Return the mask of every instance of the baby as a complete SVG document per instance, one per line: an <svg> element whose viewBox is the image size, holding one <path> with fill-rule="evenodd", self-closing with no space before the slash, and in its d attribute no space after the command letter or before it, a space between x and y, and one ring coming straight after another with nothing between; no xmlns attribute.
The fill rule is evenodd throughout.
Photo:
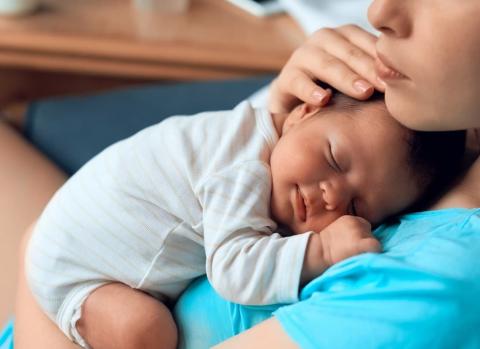
<svg viewBox="0 0 480 349"><path fill-rule="evenodd" d="M172 117L108 148L88 163L57 192L38 221L27 252L27 275L32 291L42 307L70 339L85 347L102 348L172 348L176 346L176 327L164 304L174 301L193 279L206 273L213 286L224 298L237 303L256 305L294 302L298 300L299 287L321 274L333 264L364 252L378 252L381 246L371 233L371 226L406 209L453 172L463 146L463 136L452 131L432 135L407 130L388 115L382 100L360 103L341 95L335 97L331 106L320 110L304 104L285 115L271 115L264 110L253 109L246 101L231 111L203 113L193 117ZM109 292L111 283L122 283L123 292Z"/></svg>

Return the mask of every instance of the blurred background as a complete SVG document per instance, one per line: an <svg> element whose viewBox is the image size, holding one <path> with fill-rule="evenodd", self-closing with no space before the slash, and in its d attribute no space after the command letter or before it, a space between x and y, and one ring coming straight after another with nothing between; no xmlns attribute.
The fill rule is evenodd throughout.
<svg viewBox="0 0 480 349"><path fill-rule="evenodd" d="M288 15L280 13L266 16L257 16L225 0L5 0L0 1L0 106L49 96L88 92L147 82L221 79L277 72L291 53L304 39L304 32Z"/></svg>

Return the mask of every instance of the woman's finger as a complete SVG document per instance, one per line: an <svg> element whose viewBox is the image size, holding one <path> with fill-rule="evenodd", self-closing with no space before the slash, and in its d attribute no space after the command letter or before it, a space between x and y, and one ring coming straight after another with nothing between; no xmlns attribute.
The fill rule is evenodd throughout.
<svg viewBox="0 0 480 349"><path fill-rule="evenodd" d="M360 27L356 25L347 25L337 28L338 32L349 41L356 46L360 48L371 56L376 58L376 44L378 40L377 36L376 36Z"/></svg>
<svg viewBox="0 0 480 349"><path fill-rule="evenodd" d="M354 44L338 30L326 30L323 35L324 42L322 50L342 61L356 73L361 76L379 91L384 91L384 85L378 79L375 68L375 56L371 55L360 46L355 43ZM361 37L370 36L372 34L360 32L361 33L354 34ZM355 26L349 26L343 31L356 31ZM365 39L365 41L370 41L370 39ZM373 51L375 51L375 47L373 45Z"/></svg>
<svg viewBox="0 0 480 349"><path fill-rule="evenodd" d="M375 58L369 55L359 48L345 40L344 43L344 47L340 48L337 44L331 47L326 47L327 52L341 61L354 72L361 76L371 84L378 90L383 92L386 86L379 81L375 68Z"/></svg>
<svg viewBox="0 0 480 349"><path fill-rule="evenodd" d="M312 77L299 70L286 70L272 83L270 91L269 111L273 113L279 113L288 112L301 102L304 102L316 106L323 106L327 104L331 96L331 90L321 88L313 81Z"/></svg>
<svg viewBox="0 0 480 349"><path fill-rule="evenodd" d="M329 101L331 94L326 90L317 85L314 81L322 81L329 84L340 91L354 98L362 100L368 99L376 89L383 91L385 87L377 77L375 70L375 46L377 38L359 27L353 25L349 25L334 29L325 28L316 32L298 49L294 53L278 77L272 84L270 94L269 107L272 112L285 112L290 110L302 101L317 106L325 105Z"/></svg>
<svg viewBox="0 0 480 349"><path fill-rule="evenodd" d="M334 56L323 50L316 47L311 46L307 49L311 51L308 55L311 57L316 57L316 59L308 64L308 70L307 75L312 79L317 79L326 83L345 94L354 98L362 100L368 99L373 94L375 85L371 83L361 75L356 72L349 66L339 58Z"/></svg>

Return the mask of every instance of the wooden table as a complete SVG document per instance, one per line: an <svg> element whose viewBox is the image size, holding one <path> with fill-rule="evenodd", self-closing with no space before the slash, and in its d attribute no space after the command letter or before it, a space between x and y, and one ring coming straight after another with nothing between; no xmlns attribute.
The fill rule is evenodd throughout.
<svg viewBox="0 0 480 349"><path fill-rule="evenodd" d="M34 15L16 19L0 17L0 102L35 98L47 95L92 90L130 83L164 80L192 80L237 77L278 71L292 52L304 39L303 33L290 17L284 15L263 19L255 17L222 0L193 0L187 13L179 15L140 12L135 10L129 0L44 0L44 7Z"/></svg>

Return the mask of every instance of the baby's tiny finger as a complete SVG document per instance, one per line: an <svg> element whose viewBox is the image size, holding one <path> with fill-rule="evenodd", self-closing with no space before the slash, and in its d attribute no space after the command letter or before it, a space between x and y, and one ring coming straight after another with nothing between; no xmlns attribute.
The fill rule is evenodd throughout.
<svg viewBox="0 0 480 349"><path fill-rule="evenodd" d="M361 252L366 252L377 253L382 251L382 248L380 242L374 238L364 238L366 239L361 239L359 242L359 248Z"/></svg>

